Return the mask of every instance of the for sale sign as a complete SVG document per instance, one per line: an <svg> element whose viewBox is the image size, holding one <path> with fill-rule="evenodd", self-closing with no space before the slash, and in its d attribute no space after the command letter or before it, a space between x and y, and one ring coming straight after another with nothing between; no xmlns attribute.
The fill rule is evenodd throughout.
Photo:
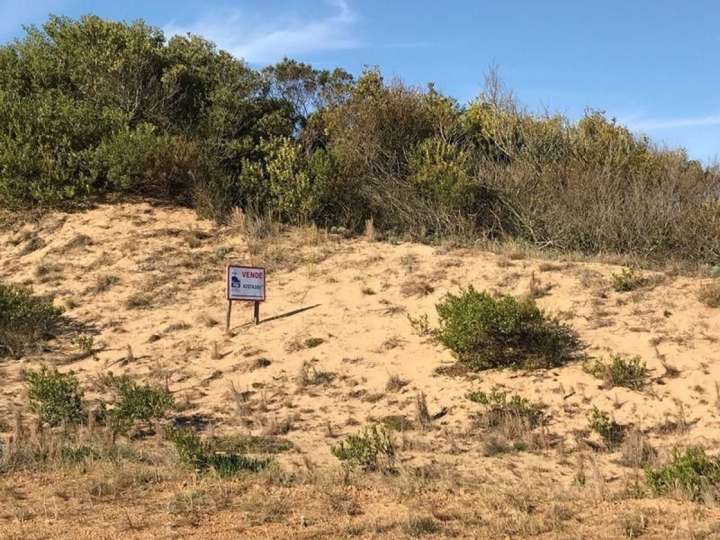
<svg viewBox="0 0 720 540"><path fill-rule="evenodd" d="M261 267L252 267L230 264L227 268L227 296L228 300L254 301L257 302L265 301L265 269Z"/></svg>

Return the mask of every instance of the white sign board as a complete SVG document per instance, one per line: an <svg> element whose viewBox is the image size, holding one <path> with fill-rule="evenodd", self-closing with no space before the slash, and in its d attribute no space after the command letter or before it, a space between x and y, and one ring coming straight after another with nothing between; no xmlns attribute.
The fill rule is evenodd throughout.
<svg viewBox="0 0 720 540"><path fill-rule="evenodd" d="M265 301L265 269L261 267L252 267L230 264L227 267L227 296L228 300L254 301L257 302Z"/></svg>

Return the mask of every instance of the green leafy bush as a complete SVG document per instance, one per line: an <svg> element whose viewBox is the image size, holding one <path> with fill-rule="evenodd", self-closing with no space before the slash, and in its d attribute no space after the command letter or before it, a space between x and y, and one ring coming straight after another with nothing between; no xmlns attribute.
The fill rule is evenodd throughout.
<svg viewBox="0 0 720 540"><path fill-rule="evenodd" d="M622 442L625 434L625 428L610 418L608 414L595 407L593 409L588 416L589 428L600 435L609 448L613 448Z"/></svg>
<svg viewBox="0 0 720 540"><path fill-rule="evenodd" d="M137 422L148 422L152 420L162 418L174 405L174 396L164 388L148 385L141 385L128 376L115 376L110 372L102 378L102 383L111 390L114 396L112 407L106 414L107 420L116 432L125 433Z"/></svg>
<svg viewBox="0 0 720 540"><path fill-rule="evenodd" d="M57 329L61 319L62 311L54 306L49 299L33 296L29 289L0 283L0 357L5 355L20 356L29 348L39 342L52 336Z"/></svg>
<svg viewBox="0 0 720 540"><path fill-rule="evenodd" d="M270 464L270 459L249 457L237 452L227 451L219 451L213 441L204 441L192 430L172 430L170 436L175 446L179 458L182 463L202 471L213 470L222 477L228 477L236 475L242 472L259 472Z"/></svg>
<svg viewBox="0 0 720 540"><path fill-rule="evenodd" d="M356 80L342 69L322 70L289 59L258 71L199 36L175 36L168 40L161 31L140 21L129 24L88 16L76 20L52 16L40 27L30 27L23 37L0 47L0 205L8 207L45 206L76 203L107 193L136 193L165 197L194 205L200 214L223 221L234 208L294 223L306 220L359 232L371 217L379 234L435 240L448 236L501 238L510 237L557 249L597 253L615 252L656 259L681 258L715 264L720 260L720 173L689 158L683 150L665 150L594 110L575 122L560 115L528 113L492 75L484 92L466 106L436 90L385 81L378 69L366 69ZM621 275L620 288L638 285Z"/></svg>
<svg viewBox="0 0 720 540"><path fill-rule="evenodd" d="M509 296L495 298L485 292L478 292L471 286L459 295L450 294L437 306L440 322L440 326L436 333L439 341L453 351L459 360L469 368L475 370L507 367L520 368L546 368L559 366L568 359L578 345L578 340L570 328L558 321L545 315L531 299L519 300Z"/></svg>
<svg viewBox="0 0 720 540"><path fill-rule="evenodd" d="M656 469L646 468L646 480L649 486L658 494L667 494L677 490L693 500L702 500L707 493L715 492L720 482L720 458L707 456L703 448L697 447L691 447L682 452L676 449L673 453L671 463Z"/></svg>
<svg viewBox="0 0 720 540"><path fill-rule="evenodd" d="M644 361L638 356L626 358L618 354L612 354L608 362L597 360L587 363L584 367L585 371L598 378L604 380L608 387L620 386L636 390L640 390L646 385L648 377L648 370Z"/></svg>
<svg viewBox="0 0 720 540"><path fill-rule="evenodd" d="M365 470L379 470L392 468L396 452L393 440L389 432L383 426L373 425L365 428L359 433L349 435L338 445L332 447L331 451L337 459L350 465L359 467Z"/></svg>
<svg viewBox="0 0 720 540"><path fill-rule="evenodd" d="M72 423L77 422L84 418L83 393L78 380L73 373L60 373L56 369L50 370L44 366L38 371L28 370L25 375L30 407L38 416L41 422L55 426L65 423Z"/></svg>

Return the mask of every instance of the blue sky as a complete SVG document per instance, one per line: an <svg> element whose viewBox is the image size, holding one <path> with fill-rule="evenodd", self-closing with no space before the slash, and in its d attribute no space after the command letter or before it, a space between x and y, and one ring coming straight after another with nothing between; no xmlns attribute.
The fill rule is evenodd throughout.
<svg viewBox="0 0 720 540"><path fill-rule="evenodd" d="M720 2L713 0L609 0L597 1L567 0L295 0L205 0L126 0L122 2L99 0L0 0L0 42L22 35L22 25L42 23L48 13L72 16L93 13L115 19L133 20L140 18L164 29L167 34L195 32L215 41L219 46L259 67L288 56L322 67L341 66L356 74L366 65L378 65L388 77L397 76L414 85L434 81L437 87L464 102L471 99L482 89L484 71L491 65L498 65L502 78L529 110L560 112L577 119L587 107L603 110L635 130L646 133L661 144L686 147L691 157L710 163L720 157Z"/></svg>

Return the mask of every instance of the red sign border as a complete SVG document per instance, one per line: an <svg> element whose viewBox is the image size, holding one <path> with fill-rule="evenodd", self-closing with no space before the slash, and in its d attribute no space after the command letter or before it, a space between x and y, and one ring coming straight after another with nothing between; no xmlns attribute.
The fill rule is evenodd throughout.
<svg viewBox="0 0 720 540"><path fill-rule="evenodd" d="M226 266L226 293L228 302L229 301L266 302L266 277L267 275L265 267L248 266L240 264L228 263ZM237 268L251 270L262 270L263 274L263 298L230 298L230 268Z"/></svg>

